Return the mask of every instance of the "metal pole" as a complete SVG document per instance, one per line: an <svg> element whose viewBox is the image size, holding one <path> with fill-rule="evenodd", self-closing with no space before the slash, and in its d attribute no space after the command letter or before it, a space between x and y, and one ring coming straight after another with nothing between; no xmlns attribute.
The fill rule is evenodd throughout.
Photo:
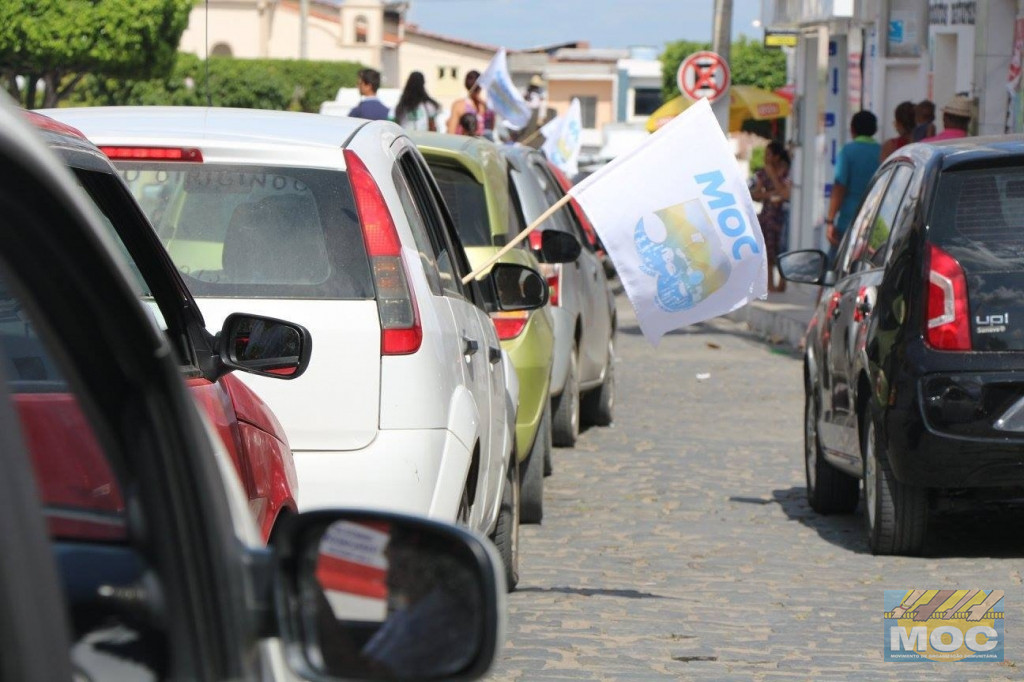
<svg viewBox="0 0 1024 682"><path fill-rule="evenodd" d="M299 58L303 60L308 59L308 29L309 7L309 0L300 0L300 49Z"/></svg>
<svg viewBox="0 0 1024 682"><path fill-rule="evenodd" d="M729 65L730 59L733 0L715 0L714 8L713 37L712 50L716 53ZM730 97L728 88L718 100L712 104L712 109L723 130L728 134Z"/></svg>

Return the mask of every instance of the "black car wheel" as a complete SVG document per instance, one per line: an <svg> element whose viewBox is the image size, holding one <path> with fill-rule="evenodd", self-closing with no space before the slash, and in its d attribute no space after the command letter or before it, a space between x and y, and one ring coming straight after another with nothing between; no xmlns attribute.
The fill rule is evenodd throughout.
<svg viewBox="0 0 1024 682"><path fill-rule="evenodd" d="M574 342L570 355L568 374L562 394L555 399L552 426L553 444L560 447L574 447L579 434L580 404L577 346Z"/></svg>
<svg viewBox="0 0 1024 682"><path fill-rule="evenodd" d="M900 483L894 476L883 444L878 436L873 419L869 419L863 435L862 450L864 465L865 516L869 546L873 554L883 554L916 555L921 553L925 540L928 516L928 498L927 489Z"/></svg>
<svg viewBox="0 0 1024 682"><path fill-rule="evenodd" d="M527 459L520 466L520 523L535 524L541 523L543 516L543 497L545 461L549 458L552 445L550 402L545 407L534 441Z"/></svg>
<svg viewBox="0 0 1024 682"><path fill-rule="evenodd" d="M519 510L520 498L519 469L513 448L511 462L508 468L497 521L491 540L497 548L504 568L507 590L510 592L514 590L519 580L519 533L520 517Z"/></svg>
<svg viewBox="0 0 1024 682"><path fill-rule="evenodd" d="M614 340L609 338L607 362L604 379L601 386L587 393L582 403L582 416L590 424L597 426L609 426L613 420L615 396L615 388L614 365L615 361Z"/></svg>
<svg viewBox="0 0 1024 682"><path fill-rule="evenodd" d="M856 509L859 497L859 483L857 479L837 469L824 459L817 428L818 412L818 403L815 393L807 391L805 401L805 469L808 502L812 509L821 514L844 514L851 513Z"/></svg>

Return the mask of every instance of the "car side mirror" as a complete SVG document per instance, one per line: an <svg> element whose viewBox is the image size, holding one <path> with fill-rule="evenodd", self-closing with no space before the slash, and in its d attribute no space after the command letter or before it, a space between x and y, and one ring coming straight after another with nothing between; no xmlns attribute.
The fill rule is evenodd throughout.
<svg viewBox="0 0 1024 682"><path fill-rule="evenodd" d="M425 680L453 679L472 680L485 675L497 653L502 625L505 587L500 561L489 542L466 529L428 519L389 513L329 510L304 513L290 518L275 539L278 624L290 668L306 679Z"/></svg>
<svg viewBox="0 0 1024 682"><path fill-rule="evenodd" d="M785 279L794 283L815 284L819 285L824 283L827 265L827 257L825 253L819 250L800 250L784 253L778 256L778 267L780 272Z"/></svg>
<svg viewBox="0 0 1024 682"><path fill-rule="evenodd" d="M311 336L308 330L300 325L268 317L233 312L225 321L222 329L217 338L218 353L224 366L262 376L285 379L293 379L302 375L310 361L312 346Z"/></svg>
<svg viewBox="0 0 1024 682"><path fill-rule="evenodd" d="M543 263L564 263L576 261L581 252L581 246L579 240L573 235L556 230L542 230L541 235L541 252Z"/></svg>
<svg viewBox="0 0 1024 682"><path fill-rule="evenodd" d="M509 263L496 263L485 279L496 294L493 298L498 311L534 310L541 307L548 302L548 286L546 280L536 271L526 266Z"/></svg>

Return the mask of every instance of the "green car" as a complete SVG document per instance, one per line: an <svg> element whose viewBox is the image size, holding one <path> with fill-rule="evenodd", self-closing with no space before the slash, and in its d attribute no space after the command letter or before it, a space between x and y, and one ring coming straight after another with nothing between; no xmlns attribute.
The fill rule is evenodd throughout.
<svg viewBox="0 0 1024 682"><path fill-rule="evenodd" d="M474 269L484 264L525 227L518 203L510 200L510 182L507 164L494 143L481 138L435 133L410 133L411 137L426 160L444 196L470 262ZM550 374L554 350L554 321L549 305L532 311L491 314L503 347L509 355L518 375L520 392L516 429L516 447L520 470L520 522L539 523L542 517L543 480L551 449L551 414L549 394ZM511 249L498 261L524 265L540 270L538 261L524 241L522 248Z"/></svg>

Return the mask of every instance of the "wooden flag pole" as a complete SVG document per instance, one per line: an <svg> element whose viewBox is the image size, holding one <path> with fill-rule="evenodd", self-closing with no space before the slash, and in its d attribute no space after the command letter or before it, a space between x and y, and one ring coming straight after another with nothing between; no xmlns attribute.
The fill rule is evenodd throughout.
<svg viewBox="0 0 1024 682"><path fill-rule="evenodd" d="M517 140L517 143L525 145L529 144L530 142L541 134L541 130L539 126L522 140Z"/></svg>
<svg viewBox="0 0 1024 682"><path fill-rule="evenodd" d="M509 242L491 258L487 262L470 273L462 279L462 283L466 284L471 281L478 278L482 273L488 269L504 255L526 238L534 230L548 218L569 201L573 196L571 192L566 194L552 205L542 214L518 235Z"/></svg>

